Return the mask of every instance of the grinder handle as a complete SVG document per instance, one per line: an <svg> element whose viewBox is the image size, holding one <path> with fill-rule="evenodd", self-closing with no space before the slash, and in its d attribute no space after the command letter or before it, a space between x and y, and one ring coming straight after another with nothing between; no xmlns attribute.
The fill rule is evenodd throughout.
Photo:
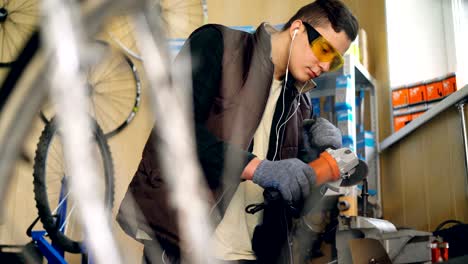
<svg viewBox="0 0 468 264"><path fill-rule="evenodd" d="M335 181L340 179L340 172L338 164L334 158L326 151L325 151L320 154L319 158L307 164L313 168L316 173L316 180L315 185L321 185L327 182L331 181Z"/></svg>

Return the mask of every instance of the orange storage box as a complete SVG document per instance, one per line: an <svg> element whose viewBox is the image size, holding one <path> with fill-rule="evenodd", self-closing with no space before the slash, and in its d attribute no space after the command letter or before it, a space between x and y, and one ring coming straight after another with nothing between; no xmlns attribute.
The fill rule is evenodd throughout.
<svg viewBox="0 0 468 264"><path fill-rule="evenodd" d="M457 89L456 79L456 75L454 74L449 74L443 81L443 90L444 96L446 96L456 91Z"/></svg>
<svg viewBox="0 0 468 264"><path fill-rule="evenodd" d="M406 115L405 115L394 117L394 132L396 132L402 128L408 123L412 120L412 115L410 114Z"/></svg>
<svg viewBox="0 0 468 264"><path fill-rule="evenodd" d="M427 100L427 94L426 87L424 83L419 83L414 85L413 85L408 88L409 96L409 104L414 104L424 102Z"/></svg>
<svg viewBox="0 0 468 264"><path fill-rule="evenodd" d="M408 89L406 87L402 87L400 88L396 88L392 90L392 104L393 108L395 108L408 105L409 101Z"/></svg>
<svg viewBox="0 0 468 264"><path fill-rule="evenodd" d="M445 96L443 86L443 80L445 79L436 79L434 80L428 81L426 85L427 97L427 101L431 101L440 99L444 97Z"/></svg>

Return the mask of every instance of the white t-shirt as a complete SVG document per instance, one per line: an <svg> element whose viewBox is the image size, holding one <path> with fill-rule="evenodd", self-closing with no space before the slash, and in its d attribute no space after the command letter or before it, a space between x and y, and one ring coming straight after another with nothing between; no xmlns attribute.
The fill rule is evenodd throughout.
<svg viewBox="0 0 468 264"><path fill-rule="evenodd" d="M215 258L225 260L252 260L256 259L255 255L252 249L251 241L255 227L259 222L263 214L262 210L252 215L245 213L245 207L251 204L263 202L263 188L250 181L243 181L238 187L220 223L216 228L214 233L212 246ZM281 81L273 80L265 110L260 123L254 135L253 153L260 159L265 159L267 154L273 117L278 99L281 93Z"/></svg>

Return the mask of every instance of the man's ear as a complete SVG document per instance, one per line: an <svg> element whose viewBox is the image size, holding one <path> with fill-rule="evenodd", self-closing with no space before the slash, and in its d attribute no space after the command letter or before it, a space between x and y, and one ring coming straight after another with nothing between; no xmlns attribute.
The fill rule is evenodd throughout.
<svg viewBox="0 0 468 264"><path fill-rule="evenodd" d="M300 20L295 20L291 25L289 29L289 32L292 39L294 39L297 34L298 33L300 32L302 24L302 21Z"/></svg>

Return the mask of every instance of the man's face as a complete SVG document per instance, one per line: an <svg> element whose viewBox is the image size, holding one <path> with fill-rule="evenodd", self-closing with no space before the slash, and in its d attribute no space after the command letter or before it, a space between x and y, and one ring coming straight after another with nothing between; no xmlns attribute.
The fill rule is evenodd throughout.
<svg viewBox="0 0 468 264"><path fill-rule="evenodd" d="M318 57L311 48L305 25L299 22L299 30L292 44L293 44L290 61L290 71L297 81L304 82L319 76L324 72L329 71L332 64L330 61L320 61ZM338 33L334 31L330 24L315 28L316 31L327 40L330 45L339 53L343 55L350 46L351 42L344 31ZM296 28L293 23L292 29Z"/></svg>

